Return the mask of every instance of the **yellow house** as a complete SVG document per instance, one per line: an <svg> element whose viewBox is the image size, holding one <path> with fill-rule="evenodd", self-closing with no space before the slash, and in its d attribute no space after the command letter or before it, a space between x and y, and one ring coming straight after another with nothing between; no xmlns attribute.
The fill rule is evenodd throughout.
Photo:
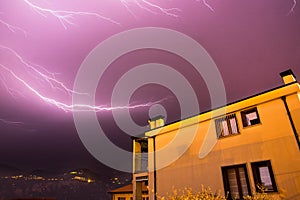
<svg viewBox="0 0 300 200"><path fill-rule="evenodd" d="M110 192L112 196L112 200L133 200L133 184L129 184L121 187L114 190L109 191L109 194ZM149 200L148 195L148 189L146 185L144 183L142 186L142 200Z"/></svg>
<svg viewBox="0 0 300 200"><path fill-rule="evenodd" d="M142 137L133 139L133 199L142 200L142 184L147 183L149 199L154 200L159 196L164 196L172 192L173 188L181 189L189 187L196 191L200 189L202 184L211 187L213 191L221 190L224 195L228 193L229 200L236 197L241 200L243 196L259 193L262 189L274 195L284 194L287 200L300 200L300 144L299 140L300 126L300 86L291 70L280 73L283 79L284 85L227 105L172 124L164 125L164 119L160 116L154 119L149 120L150 130Z"/></svg>

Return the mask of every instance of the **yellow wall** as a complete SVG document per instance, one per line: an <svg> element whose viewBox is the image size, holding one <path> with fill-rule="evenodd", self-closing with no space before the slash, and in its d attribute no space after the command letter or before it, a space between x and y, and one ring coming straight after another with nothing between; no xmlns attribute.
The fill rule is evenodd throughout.
<svg viewBox="0 0 300 200"><path fill-rule="evenodd" d="M295 124L299 138L300 130L300 93L299 91L297 95L291 95L286 98L286 99L288 103L289 109L291 110L291 114L295 123Z"/></svg>
<svg viewBox="0 0 300 200"><path fill-rule="evenodd" d="M114 194L113 196L113 200L118 200L119 196L120 197L126 198L126 200L130 200L131 196L132 197L134 196L131 194Z"/></svg>
<svg viewBox="0 0 300 200"><path fill-rule="evenodd" d="M178 133L178 126L181 134L192 134L196 129L196 134L191 145L188 149L181 157L171 164L157 171L157 192L159 196L171 193L172 188L182 188L191 187L195 190L199 190L202 184L209 186L214 190L224 190L221 167L239 164L246 164L252 194L256 192L250 163L260 161L270 160L278 189L285 189L287 199L300 199L300 152L283 102L280 97L285 95L298 133L300 129L300 119L299 84L296 83L237 103L226 107L226 113L235 113L238 123L240 134L238 135L218 139L211 152L203 158L199 158L199 152L206 135L216 135L214 124L214 119L210 120L211 113L208 113L166 126L160 129L150 131L145 134L150 137L148 143L150 152L153 151L153 140L151 137L155 135L156 145L156 151L161 150L174 141ZM261 123L249 127L243 128L240 111L250 107L257 107ZM149 172L149 193L150 199L153 198L154 184L154 172ZM157 157L157 163L163 162L168 154L163 154ZM180 144L177 149L173 149L170 154L178 154ZM153 166L153 158L149 158L149 166ZM189 141L183 141L182 146Z"/></svg>
<svg viewBox="0 0 300 200"><path fill-rule="evenodd" d="M113 196L113 200L118 200L119 197L123 198L127 198L124 200L131 200L132 197L133 199L133 194L132 193L130 194L114 194ZM148 196L149 195L142 195L142 196L145 200Z"/></svg>

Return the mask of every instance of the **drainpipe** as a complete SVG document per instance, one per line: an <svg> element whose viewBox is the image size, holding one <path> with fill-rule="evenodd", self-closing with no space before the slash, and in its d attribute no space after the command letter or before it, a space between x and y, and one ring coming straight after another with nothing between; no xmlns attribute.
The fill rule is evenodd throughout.
<svg viewBox="0 0 300 200"><path fill-rule="evenodd" d="M153 140L153 150L154 156L153 154L154 158L154 200L157 200L157 179L156 164L156 143L155 138L156 138L154 135Z"/></svg>
<svg viewBox="0 0 300 200"><path fill-rule="evenodd" d="M282 101L283 100L286 111L292 128L298 145L299 150L300 148L300 143L297 131L292 117L286 100L286 96L281 97ZM282 72L281 71L280 76L281 76L283 81L285 85L291 84L297 82L296 77L292 70L290 69L287 70Z"/></svg>
<svg viewBox="0 0 300 200"><path fill-rule="evenodd" d="M286 96L284 96L280 98L283 100L285 107L285 108L287 112L287 113L291 126L292 127L295 138L298 145L299 150L300 148L300 143L297 131L293 120L289 109L288 106L286 99Z"/></svg>

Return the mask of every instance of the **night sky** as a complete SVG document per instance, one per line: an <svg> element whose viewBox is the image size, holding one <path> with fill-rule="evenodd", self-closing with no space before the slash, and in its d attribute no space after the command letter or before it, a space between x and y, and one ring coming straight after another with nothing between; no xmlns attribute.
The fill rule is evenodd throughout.
<svg viewBox="0 0 300 200"><path fill-rule="evenodd" d="M100 171L104 168L83 146L75 128L72 112L63 110L39 97L35 91L42 96L68 105L72 104L72 90L76 75L83 61L96 46L111 36L133 28L152 27L162 27L178 31L191 37L204 47L216 64L223 79L228 103L265 91L283 84L279 73L290 68L300 78L300 6L292 0L168 0L161 1L127 0L54 0L50 1L38 0L1 0L0 9L0 163L26 170L41 169L59 171L75 168L87 168ZM212 108L207 86L204 80L186 60L172 53L154 49L144 49L131 52L118 58L108 67L99 82L96 94L96 104L111 107L112 90L121 76L134 67L146 63L162 63L175 69L189 81L196 94L201 112ZM164 106L167 114L167 124L180 119L179 103L174 94L166 87L154 83L140 86L133 94L130 100L133 106L156 102ZM117 145L128 150L132 149L130 136L119 128L113 119L111 111L102 111L97 114L99 122L108 137ZM149 115L149 106L129 109L132 118L139 126L146 126ZM126 105L126 102L119 101L120 106ZM33 89L29 89L24 82Z"/></svg>

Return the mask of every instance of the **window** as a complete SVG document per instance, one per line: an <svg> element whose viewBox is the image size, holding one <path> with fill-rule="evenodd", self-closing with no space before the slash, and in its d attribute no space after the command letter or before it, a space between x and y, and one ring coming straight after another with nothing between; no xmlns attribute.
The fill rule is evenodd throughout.
<svg viewBox="0 0 300 200"><path fill-rule="evenodd" d="M215 124L217 133L217 137L219 138L221 137L225 137L230 135L237 134L239 133L238 128L236 117L236 115L235 114L231 114L224 117L219 118L215 120Z"/></svg>
<svg viewBox="0 0 300 200"><path fill-rule="evenodd" d="M135 166L134 164L135 169L134 169L136 174L137 173L146 172L148 169L148 141L145 139L139 139L135 141L136 146L134 151L135 151L134 157L135 155Z"/></svg>
<svg viewBox="0 0 300 200"><path fill-rule="evenodd" d="M257 124L261 123L260 122L260 120L256 106L255 108L252 108L241 112L242 121L243 123L243 127L246 127L251 126Z"/></svg>
<svg viewBox="0 0 300 200"><path fill-rule="evenodd" d="M256 191L259 192L263 192L261 191L268 192L277 192L277 188L275 182L274 175L272 170L270 161L263 161L259 162L251 163L252 170L256 187Z"/></svg>
<svg viewBox="0 0 300 200"><path fill-rule="evenodd" d="M229 192L228 197L230 199L243 199L243 196L251 195L246 167L245 163L244 165L239 165L224 167L222 167L222 171L224 186L225 193Z"/></svg>

